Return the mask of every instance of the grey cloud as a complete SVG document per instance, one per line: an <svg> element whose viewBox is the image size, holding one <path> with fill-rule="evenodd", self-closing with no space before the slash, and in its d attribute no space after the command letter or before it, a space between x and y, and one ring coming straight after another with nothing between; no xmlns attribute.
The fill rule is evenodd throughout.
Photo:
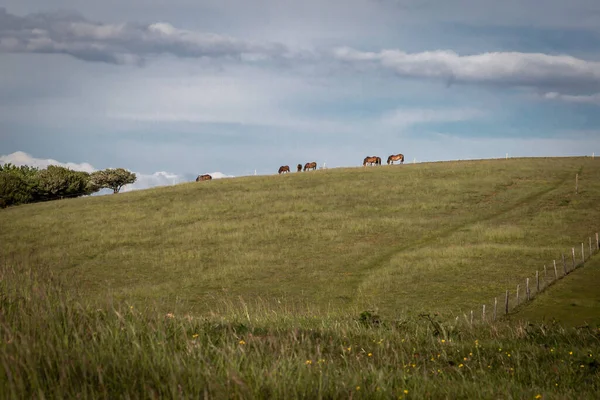
<svg viewBox="0 0 600 400"><path fill-rule="evenodd" d="M452 51L430 51L418 53L407 53L397 50L385 50L378 52L365 52L342 46L331 53L336 60L353 65L366 65L372 68L390 70L400 77L444 80L448 83L473 83L508 86L541 88L556 87L566 90L589 90L593 87L600 87L600 62L588 61L565 55L550 55L539 53L502 52L486 53L462 56Z"/></svg>
<svg viewBox="0 0 600 400"><path fill-rule="evenodd" d="M288 50L284 45L275 43L257 43L215 34L190 31L178 29L167 23L157 23L144 25L128 23L116 24L104 24L88 20L78 14L70 13L45 13L31 14L21 17L8 13L5 8L0 8L0 51L19 53L52 53L67 54L85 61L97 61L115 64L142 64L147 57L160 54L168 54L178 57L201 58L199 57L256 60L274 57L285 57Z"/></svg>
<svg viewBox="0 0 600 400"><path fill-rule="evenodd" d="M600 93L596 93L588 95L571 95L563 94L555 92L548 92L543 95L544 98L550 100L556 100L574 103L592 104L596 105L600 105Z"/></svg>

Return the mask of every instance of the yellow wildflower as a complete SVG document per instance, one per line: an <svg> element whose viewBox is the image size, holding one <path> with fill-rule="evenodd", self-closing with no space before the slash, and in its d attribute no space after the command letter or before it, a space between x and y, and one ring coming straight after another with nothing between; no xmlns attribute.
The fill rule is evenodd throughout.
<svg viewBox="0 0 600 400"><path fill-rule="evenodd" d="M405 393L403 394L408 394L409 392L409 391L405 389L403 392Z"/></svg>
<svg viewBox="0 0 600 400"><path fill-rule="evenodd" d="M359 391L360 390L360 386L356 386L356 390Z"/></svg>
<svg viewBox="0 0 600 400"><path fill-rule="evenodd" d="M312 360L306 360L305 363L307 365L312 365Z"/></svg>
<svg viewBox="0 0 600 400"><path fill-rule="evenodd" d="M239 343L240 345L244 345L247 343L243 340L240 340Z"/></svg>
<svg viewBox="0 0 600 400"><path fill-rule="evenodd" d="M372 357L372 353L368 353L368 357Z"/></svg>
<svg viewBox="0 0 600 400"><path fill-rule="evenodd" d="M461 364L459 364L459 368L462 368L464 366L461 362Z"/></svg>
<svg viewBox="0 0 600 400"><path fill-rule="evenodd" d="M574 353L571 351L570 350L569 355L572 355Z"/></svg>
<svg viewBox="0 0 600 400"><path fill-rule="evenodd" d="M200 335L196 333L197 334L193 334L192 336L194 339L198 337Z"/></svg>
<svg viewBox="0 0 600 400"><path fill-rule="evenodd" d="M542 395L541 394L537 394L535 397L535 399L541 399L542 397Z"/></svg>

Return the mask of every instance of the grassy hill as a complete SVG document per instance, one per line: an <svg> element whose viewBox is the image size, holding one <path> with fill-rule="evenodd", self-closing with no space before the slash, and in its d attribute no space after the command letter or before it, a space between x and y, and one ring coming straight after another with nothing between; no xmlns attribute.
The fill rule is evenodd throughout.
<svg viewBox="0 0 600 400"><path fill-rule="evenodd" d="M377 307L384 314L416 313L422 311L467 311L514 286L599 229L600 160L588 158L531 158L521 159L468 161L325 170L269 176L216 180L99 197L82 198L16 207L0 212L0 252L7 258L39 264L67 278L88 298L104 299L108 294L136 305L155 304L166 311L205 313L245 302L249 308L274 306L320 313L353 313ZM575 173L579 173L579 194L575 194Z"/></svg>
<svg viewBox="0 0 600 400"><path fill-rule="evenodd" d="M588 158L543 158L452 162L330 170L193 183L142 191L21 206L0 211L0 398L238 398L513 399L595 399L600 388L600 327L568 329L545 323L551 315L569 323L592 322L597 309L597 256L504 321L471 326L463 319L446 318L449 313L467 312L512 287L599 229L600 161ZM580 174L579 193L575 195L574 174ZM379 317L360 312L378 307ZM542 325L522 323L522 319L542 321Z"/></svg>

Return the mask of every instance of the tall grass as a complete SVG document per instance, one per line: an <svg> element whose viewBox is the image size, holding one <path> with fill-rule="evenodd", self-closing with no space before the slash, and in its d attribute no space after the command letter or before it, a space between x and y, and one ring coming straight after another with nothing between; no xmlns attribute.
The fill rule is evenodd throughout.
<svg viewBox="0 0 600 400"><path fill-rule="evenodd" d="M286 398L426 398L445 399L469 398L594 399L600 389L600 328L572 329L541 325L479 325L472 328L458 320L442 322L434 315L415 318L385 319L368 312L357 315L318 315L269 308L267 304L253 312L242 302L234 302L204 318L168 313L152 308L141 309L119 302L90 303L49 270L12 262L0 269L0 398L33 398Z"/></svg>

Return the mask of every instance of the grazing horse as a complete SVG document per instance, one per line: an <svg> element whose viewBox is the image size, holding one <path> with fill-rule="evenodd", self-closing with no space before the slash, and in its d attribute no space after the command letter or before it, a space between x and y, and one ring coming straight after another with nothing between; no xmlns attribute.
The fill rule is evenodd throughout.
<svg viewBox="0 0 600 400"><path fill-rule="evenodd" d="M399 154L395 155L390 155L387 160L387 161L388 166L391 162L392 165L394 161L400 161L400 163L403 163L404 161L404 155L402 154Z"/></svg>
<svg viewBox="0 0 600 400"><path fill-rule="evenodd" d="M285 165L286 166L281 166L278 171L279 174L284 173L288 172L289 174L290 170L289 166Z"/></svg>
<svg viewBox="0 0 600 400"><path fill-rule="evenodd" d="M368 156L364 159L363 164L363 166L367 166L365 165L370 164L372 165L374 164L376 165L380 165L381 163L381 158L376 156Z"/></svg>
<svg viewBox="0 0 600 400"><path fill-rule="evenodd" d="M308 162L310 163L306 163L304 167L304 171L310 170L311 169L316 170L317 168L317 163L315 162Z"/></svg>
<svg viewBox="0 0 600 400"><path fill-rule="evenodd" d="M299 164L297 166L297 172L301 172L302 170L302 166L303 165Z"/></svg>
<svg viewBox="0 0 600 400"><path fill-rule="evenodd" d="M204 181L208 180L212 180L213 179L211 175L207 174L203 174L205 175L200 175L196 178L196 182Z"/></svg>

